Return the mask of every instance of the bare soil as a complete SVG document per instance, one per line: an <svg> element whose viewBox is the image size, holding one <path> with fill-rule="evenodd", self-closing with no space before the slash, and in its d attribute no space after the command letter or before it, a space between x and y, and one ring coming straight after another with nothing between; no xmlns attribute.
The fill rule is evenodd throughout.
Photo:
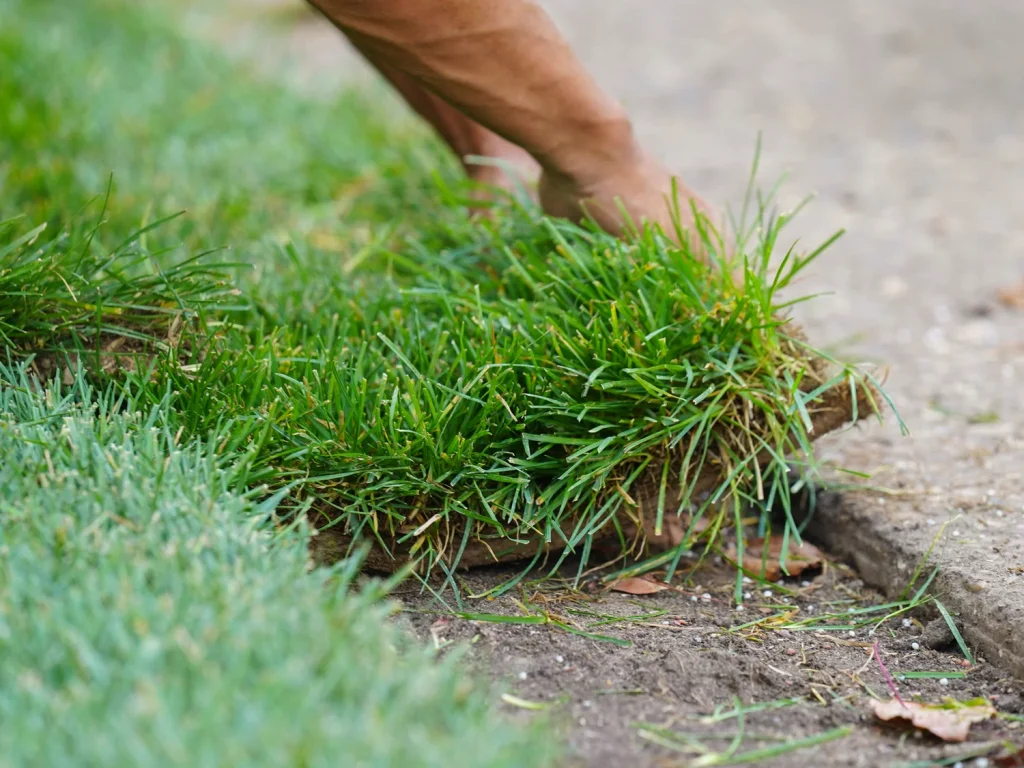
<svg viewBox="0 0 1024 768"><path fill-rule="evenodd" d="M460 609L447 592L447 610L429 593L410 583L398 594L404 606L401 621L425 641L444 647L451 643L471 643L470 661L502 684L520 701L506 705L515 716L533 716L524 703L543 704L568 738L571 750L567 765L685 765L699 753L672 751L645 738L645 725L689 733L711 751L725 751L738 731L745 732L737 753L809 737L847 725L853 730L844 738L753 763L768 766L868 766L931 765L948 758L984 754L983 743L998 740L1024 743L1024 723L996 719L973 727L968 744L946 744L931 736L875 721L869 700L892 696L872 649L875 640L902 697L938 703L946 696L962 701L984 695L1006 714L1024 713L1024 686L981 658L969 667L945 626L926 611L890 619L874 631L791 631L739 626L787 611L799 618L883 603L848 567L828 564L817 573L771 587L747 582L748 602L738 611L733 602L734 578L728 566L708 564L695 571L678 589L638 597L604 590L595 576L574 591L564 583L522 584L504 597L465 599ZM464 595L478 595L519 574L513 565L473 570L459 578ZM511 624L459 618L452 613L498 614L503 616L548 615L572 628L616 639L590 639L551 625ZM738 718L721 716L735 710L737 700L746 706L765 703L770 708ZM899 680L901 674L914 671L949 672L951 678Z"/></svg>

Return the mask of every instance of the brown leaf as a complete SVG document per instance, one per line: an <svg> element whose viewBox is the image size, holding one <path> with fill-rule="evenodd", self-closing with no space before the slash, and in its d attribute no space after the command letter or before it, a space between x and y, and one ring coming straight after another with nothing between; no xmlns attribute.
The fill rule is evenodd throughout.
<svg viewBox="0 0 1024 768"><path fill-rule="evenodd" d="M1019 310L1024 310L1024 281L1013 286L1005 288L999 289L996 294L1000 303L1009 308Z"/></svg>
<svg viewBox="0 0 1024 768"><path fill-rule="evenodd" d="M1024 768L1024 747L1020 748L1011 745L1008 750L1004 750L1004 752L990 759L990 764L996 766L996 768Z"/></svg>
<svg viewBox="0 0 1024 768"><path fill-rule="evenodd" d="M780 561L783 539L782 535L774 535L767 540L767 558L764 557L766 541L759 538L746 540L742 565L745 570L754 574L762 575L762 564L764 572L762 577L769 581L776 581L784 575ZM825 556L818 548L806 541L797 546L794 542L790 541L785 560L786 570L789 576L796 576L808 569L821 566ZM734 561L736 557L736 546L731 544L728 554Z"/></svg>
<svg viewBox="0 0 1024 768"><path fill-rule="evenodd" d="M631 577L618 580L610 584L610 589L614 591L635 595L643 595L656 593L671 588L667 584L655 582L641 577Z"/></svg>
<svg viewBox="0 0 1024 768"><path fill-rule="evenodd" d="M873 700L872 705L875 714L880 720L888 721L899 719L910 721L914 727L928 731L947 742L961 742L966 740L971 724L989 719L997 712L988 703L968 706L929 705L912 702L901 702L895 698L888 701Z"/></svg>

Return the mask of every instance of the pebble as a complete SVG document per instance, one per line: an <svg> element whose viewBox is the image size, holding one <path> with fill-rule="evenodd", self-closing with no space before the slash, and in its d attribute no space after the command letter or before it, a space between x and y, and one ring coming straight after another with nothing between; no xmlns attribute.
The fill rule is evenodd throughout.
<svg viewBox="0 0 1024 768"><path fill-rule="evenodd" d="M709 601L712 599L712 595L710 593L706 593L701 596L704 601Z"/></svg>
<svg viewBox="0 0 1024 768"><path fill-rule="evenodd" d="M752 593L749 591L745 592L744 593L744 598L748 600L752 599Z"/></svg>
<svg viewBox="0 0 1024 768"><path fill-rule="evenodd" d="M939 680L939 684L943 686L948 686L949 682L947 678L942 678Z"/></svg>
<svg viewBox="0 0 1024 768"><path fill-rule="evenodd" d="M527 678L527 672L525 671L521 671L518 676L520 680L526 680Z"/></svg>
<svg viewBox="0 0 1024 768"><path fill-rule="evenodd" d="M856 636L856 632L853 630L848 631L848 633L849 636L854 637Z"/></svg>
<svg viewBox="0 0 1024 768"><path fill-rule="evenodd" d="M811 585L810 581L805 580L801 582L801 586L806 588L807 587L811 586Z"/></svg>
<svg viewBox="0 0 1024 768"><path fill-rule="evenodd" d="M986 768L990 765L990 761L985 757L978 757L974 762L974 768Z"/></svg>
<svg viewBox="0 0 1024 768"><path fill-rule="evenodd" d="M912 650L916 651L920 650L920 644L914 641L911 645Z"/></svg>
<svg viewBox="0 0 1024 768"><path fill-rule="evenodd" d="M693 641L694 643L699 644L703 642L703 640L702 636L698 635L694 636Z"/></svg>
<svg viewBox="0 0 1024 768"><path fill-rule="evenodd" d="M762 592L763 597L771 597L773 594L772 590L768 589L767 589Z"/></svg>
<svg viewBox="0 0 1024 768"><path fill-rule="evenodd" d="M904 628L908 628L912 626L912 621L908 618L904 618L902 621L902 625Z"/></svg>
<svg viewBox="0 0 1024 768"><path fill-rule="evenodd" d="M555 658L556 662L560 664L565 662L564 661L564 657L561 655L556 655Z"/></svg>
<svg viewBox="0 0 1024 768"><path fill-rule="evenodd" d="M696 602L698 601L698 597L695 595L694 595L690 597L690 599L692 602Z"/></svg>
<svg viewBox="0 0 1024 768"><path fill-rule="evenodd" d="M794 656L797 654L797 650L793 648L787 648L785 651L786 655L790 656Z"/></svg>
<svg viewBox="0 0 1024 768"><path fill-rule="evenodd" d="M737 611L743 611L744 609L744 605L742 604L738 604L735 609Z"/></svg>

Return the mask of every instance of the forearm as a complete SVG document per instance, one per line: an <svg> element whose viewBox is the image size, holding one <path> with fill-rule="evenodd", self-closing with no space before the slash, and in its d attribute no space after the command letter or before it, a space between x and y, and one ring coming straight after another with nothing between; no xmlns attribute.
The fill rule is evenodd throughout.
<svg viewBox="0 0 1024 768"><path fill-rule="evenodd" d="M602 173L602 169L622 163L624 156L637 151L626 112L594 83L546 14L531 0L310 0L365 53L412 77L481 124L531 153L548 171L576 177Z"/></svg>

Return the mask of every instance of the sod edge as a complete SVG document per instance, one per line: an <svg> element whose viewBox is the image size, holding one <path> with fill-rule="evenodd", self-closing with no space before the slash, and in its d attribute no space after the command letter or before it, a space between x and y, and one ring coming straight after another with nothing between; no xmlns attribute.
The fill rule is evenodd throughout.
<svg viewBox="0 0 1024 768"><path fill-rule="evenodd" d="M663 483L663 477L686 478L689 467L680 468L690 454L684 446L646 467L625 490L621 483L610 484L605 493L614 511L603 525L591 531L587 544L580 537L550 536L539 530L513 530L502 536L487 532L487 528L442 515L437 508L426 505L404 520L401 527L388 531L354 531L343 510L328 503L314 503L307 515L316 532L309 544L314 562L327 565L351 556L368 542L364 568L390 574L409 567L429 573L440 560L446 568L466 569L497 564L539 559L562 552L604 555L609 562L626 553L636 556L664 551L677 544L664 533L656 533L654 524L659 507L665 516L678 515L685 522L702 513L710 500L725 501L734 490L728 460L702 461L692 481ZM828 387L832 363L808 350L802 329L787 323L785 330L792 340L788 351L803 360L805 373L799 390L813 395L806 407L810 425L805 434L812 442L873 415L880 416L879 392L869 377L836 380ZM761 471L779 458L763 447L752 459ZM570 512L566 517L567 529L581 521ZM745 444L755 444L745 437Z"/></svg>

